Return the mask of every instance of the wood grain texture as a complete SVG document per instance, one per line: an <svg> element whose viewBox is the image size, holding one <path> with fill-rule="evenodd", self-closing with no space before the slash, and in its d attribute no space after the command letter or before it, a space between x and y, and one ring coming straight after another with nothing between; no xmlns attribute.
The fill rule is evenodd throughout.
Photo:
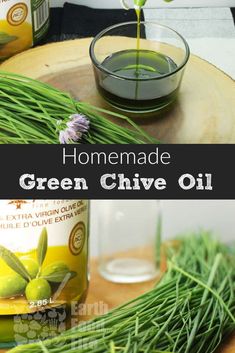
<svg viewBox="0 0 235 353"><path fill-rule="evenodd" d="M235 143L235 88L234 81L216 68L205 61L195 56L191 56L184 78L179 98L173 109L166 113L149 118L137 120L147 131L164 141L172 143ZM1 65L2 70L18 73L50 83L61 89L68 91L75 97L105 108L111 109L98 95L95 86L94 78L89 56L89 46L91 39L84 39L52 44L33 49L12 58ZM110 309L142 293L151 288L152 282L128 285L121 285L108 282L99 276L96 262L92 260L91 283L87 303L104 302ZM219 349L218 353L235 353L235 338L231 338ZM116 40L109 43L109 51L121 44ZM106 51L104 47L104 56Z"/></svg>
<svg viewBox="0 0 235 353"><path fill-rule="evenodd" d="M162 141L170 143L235 143L235 84L232 79L209 63L195 56L191 55L184 77L178 101L169 111L143 118L136 117L136 121L147 131ZM68 91L76 98L87 101L93 104L110 109L108 105L98 94L96 90L91 62L89 56L89 46L92 39L79 39L77 40L50 44L27 51L12 58L1 65L1 69L18 73L47 82L63 90ZM102 54L104 57L125 43L126 47L133 45L133 39L122 38L106 39Z"/></svg>
<svg viewBox="0 0 235 353"><path fill-rule="evenodd" d="M93 260L91 263L91 280L90 284L89 293L86 302L88 304L100 303L104 303L106 308L111 309L117 306L122 304L127 301L132 299L137 296L142 294L148 290L150 290L154 284L154 281L151 281L139 284L117 284L107 281L99 275L97 260ZM235 337L230 337L232 338L226 340L225 342L216 353L235 353ZM0 353L5 353L5 350L0 350Z"/></svg>

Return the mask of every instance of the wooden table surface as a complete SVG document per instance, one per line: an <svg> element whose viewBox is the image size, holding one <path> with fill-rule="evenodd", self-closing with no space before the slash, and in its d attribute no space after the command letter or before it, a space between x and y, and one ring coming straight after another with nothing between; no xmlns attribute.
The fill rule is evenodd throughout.
<svg viewBox="0 0 235 353"><path fill-rule="evenodd" d="M209 63L195 56L191 55L185 74L177 103L169 111L144 118L136 117L136 121L148 132L164 142L173 143L235 143L235 82L228 76ZM14 72L47 82L63 90L68 91L76 98L105 108L112 109L98 94L95 86L94 77L89 52L90 39L80 39L76 40L51 44L29 50L10 59L1 65L2 70ZM120 49L132 47L136 44L135 39L122 37L112 38L108 37L103 44L101 56L105 58L109 54ZM171 56L172 47L167 46L163 48ZM158 49L158 44L152 43L150 49Z"/></svg>
<svg viewBox="0 0 235 353"><path fill-rule="evenodd" d="M88 297L85 304L90 304L99 303L101 308L107 309L111 309L127 301L132 299L137 296L142 294L153 287L154 281L147 282L139 284L117 284L107 281L101 277L98 271L98 267L97 263L94 259L91 263L91 279ZM227 339L221 347L216 353L235 353L235 336L230 339ZM0 353L5 353L6 351L0 349Z"/></svg>
<svg viewBox="0 0 235 353"><path fill-rule="evenodd" d="M224 143L235 142L235 85L232 79L205 61L195 56L191 56L183 83L179 100L173 109L160 117L156 116L150 119L138 120L145 129L159 138L170 143ZM93 74L88 53L88 49L91 39L85 39L52 44L30 50L7 61L1 65L1 69L22 74L48 82L60 88L71 92L73 96L107 108L107 104L98 96L95 86ZM124 285L110 283L99 276L97 269L97 265L94 260L91 267L92 273L90 288L87 303L103 302L110 309L150 289L153 283L149 282L140 284ZM225 344L219 349L217 353L235 353L235 338L225 340ZM116 48L121 43L117 40L109 42L109 48Z"/></svg>

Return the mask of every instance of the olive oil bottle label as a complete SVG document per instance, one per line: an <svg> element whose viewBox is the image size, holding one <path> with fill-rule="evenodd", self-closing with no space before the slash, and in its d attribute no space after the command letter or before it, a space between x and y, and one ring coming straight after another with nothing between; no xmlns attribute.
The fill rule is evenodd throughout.
<svg viewBox="0 0 235 353"><path fill-rule="evenodd" d="M49 0L25 0L21 1L11 0L0 0L0 60L3 60L19 52L29 48L43 37L49 26Z"/></svg>
<svg viewBox="0 0 235 353"><path fill-rule="evenodd" d="M88 201L80 200L0 200L0 315L9 315L35 313L50 308L56 308L62 305L69 305L73 301L79 301L87 290L88 276L87 269L88 247Z"/></svg>

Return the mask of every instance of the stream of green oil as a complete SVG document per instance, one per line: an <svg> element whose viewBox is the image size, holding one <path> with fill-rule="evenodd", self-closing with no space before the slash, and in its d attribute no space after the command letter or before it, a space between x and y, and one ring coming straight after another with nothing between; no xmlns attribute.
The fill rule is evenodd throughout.
<svg viewBox="0 0 235 353"><path fill-rule="evenodd" d="M174 80L158 80L163 76L167 75L173 71L178 67L171 58L159 52L142 48L142 40L141 42L142 31L141 14L142 6L136 6L137 25L136 32L136 42L134 49L128 49L116 52L107 57L102 63L105 68L119 77L118 79L112 75L103 75L98 83L98 89L101 95L111 104L124 110L137 112L138 111L153 111L157 108L166 106L175 99L177 92L176 86Z"/></svg>
<svg viewBox="0 0 235 353"><path fill-rule="evenodd" d="M137 51L140 50L140 43L141 27L141 8L136 8L137 22Z"/></svg>
<svg viewBox="0 0 235 353"><path fill-rule="evenodd" d="M136 74L137 80L139 77L140 63L140 46L141 28L141 7L137 8L136 7L137 22L137 42L136 65ZM138 98L139 84L138 80L136 81L135 96L136 101Z"/></svg>

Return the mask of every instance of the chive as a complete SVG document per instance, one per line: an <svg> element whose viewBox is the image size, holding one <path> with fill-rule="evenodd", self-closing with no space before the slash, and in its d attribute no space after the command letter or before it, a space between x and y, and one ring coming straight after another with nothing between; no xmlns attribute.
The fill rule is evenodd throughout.
<svg viewBox="0 0 235 353"><path fill-rule="evenodd" d="M58 120L66 129L66 124L70 120L70 116L74 114L84 114L90 122L89 134L83 134L82 139L75 143L82 143L123 144L130 144L159 143L156 139L150 136L134 122L126 116L93 106L84 102L78 102L68 94L41 82L15 74L0 71L0 143L33 144L38 143L55 144L59 143L59 133ZM125 122L125 127L119 124Z"/></svg>
<svg viewBox="0 0 235 353"><path fill-rule="evenodd" d="M156 266L160 271L161 257L161 252L162 234L162 214L160 202L158 206L159 208L159 212L158 212L156 232L155 247L155 252Z"/></svg>
<svg viewBox="0 0 235 353"><path fill-rule="evenodd" d="M235 312L235 255L234 248L228 248L214 238L211 234L202 231L197 234L193 234L178 238L181 245L178 250L173 247L168 250L168 269L154 288L142 295L114 309L108 313L66 331L59 336L45 341L28 345L19 346L13 349L10 353L21 353L25 352L36 353L91 353L105 353L109 352L122 353L213 353L220 343L223 337L235 330L235 322L234 318Z"/></svg>

